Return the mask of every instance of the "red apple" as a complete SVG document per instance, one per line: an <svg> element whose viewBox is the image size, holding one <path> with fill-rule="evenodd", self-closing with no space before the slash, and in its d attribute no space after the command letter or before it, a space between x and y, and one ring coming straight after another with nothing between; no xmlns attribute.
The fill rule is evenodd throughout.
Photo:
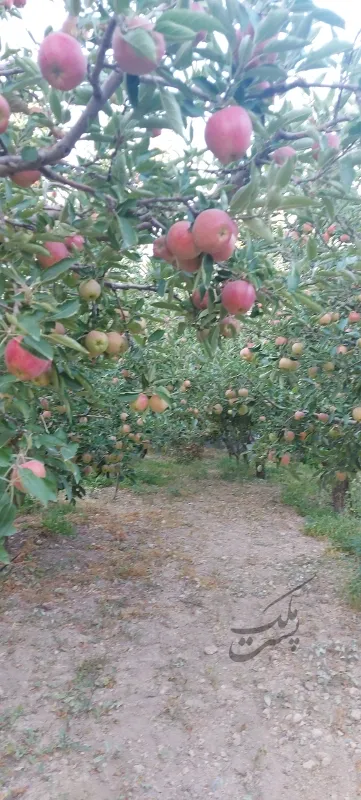
<svg viewBox="0 0 361 800"><path fill-rule="evenodd" d="M116 355L125 353L129 348L129 344L128 340L126 336L115 331L111 331L107 333L108 345L106 349L106 352L111 355Z"/></svg>
<svg viewBox="0 0 361 800"><path fill-rule="evenodd" d="M205 129L205 141L208 148L219 160L222 164L226 165L240 158L245 155L250 145L253 128L251 119L247 111L243 108L239 106L231 106L215 112L207 121Z"/></svg>
<svg viewBox="0 0 361 800"><path fill-rule="evenodd" d="M287 160L297 154L294 148L290 146L286 145L275 149L271 155L271 157L277 165L283 165Z"/></svg>
<svg viewBox="0 0 361 800"><path fill-rule="evenodd" d="M195 258L185 261L176 259L174 266L177 270L186 272L190 274L198 271L201 265L201 258Z"/></svg>
<svg viewBox="0 0 361 800"><path fill-rule="evenodd" d="M252 284L242 280L235 280L226 283L221 292L221 302L225 309L232 314L245 313L253 306L256 298L256 292Z"/></svg>
<svg viewBox="0 0 361 800"><path fill-rule="evenodd" d="M202 310L206 309L208 305L209 298L209 294L207 290L201 299L200 289L195 289L191 297L193 304L197 309Z"/></svg>
<svg viewBox="0 0 361 800"><path fill-rule="evenodd" d="M153 128L151 131L151 137L154 138L158 137L162 133L162 129L158 128Z"/></svg>
<svg viewBox="0 0 361 800"><path fill-rule="evenodd" d="M0 134L4 133L7 130L11 111L10 107L7 100L4 96L0 95Z"/></svg>
<svg viewBox="0 0 361 800"><path fill-rule="evenodd" d="M41 179L41 174L39 170L25 170L13 174L11 177L12 182L19 186L23 188L27 188Z"/></svg>
<svg viewBox="0 0 361 800"><path fill-rule="evenodd" d="M79 234L71 234L73 235L67 237L64 239L64 243L69 250L73 250L72 249L80 251L83 250L84 245L84 241L85 241L83 236Z"/></svg>
<svg viewBox="0 0 361 800"><path fill-rule="evenodd" d="M77 16L73 16L69 14L62 25L61 31L71 36L76 37L77 33L77 28L78 18Z"/></svg>
<svg viewBox="0 0 361 800"><path fill-rule="evenodd" d="M200 254L201 250L196 245L192 233L190 223L184 219L173 224L169 230L166 239L166 246L171 253L173 253L175 257L183 261L194 259Z"/></svg>
<svg viewBox="0 0 361 800"><path fill-rule="evenodd" d="M131 403L131 407L134 411L138 412L142 412L146 410L148 406L148 397L145 393L140 393L134 402Z"/></svg>
<svg viewBox="0 0 361 800"><path fill-rule="evenodd" d="M175 260L175 256L170 251L167 245L167 236L161 236L153 242L153 253L154 257L164 260L169 263L173 264Z"/></svg>
<svg viewBox="0 0 361 800"><path fill-rule="evenodd" d="M5 347L4 356L6 367L9 373L14 374L20 381L33 380L49 370L52 364L51 360L40 358L32 354L21 346L22 336L19 336L10 340Z"/></svg>
<svg viewBox="0 0 361 800"><path fill-rule="evenodd" d="M350 241L350 236L347 234L342 234L340 237L340 242L345 243L351 242Z"/></svg>
<svg viewBox="0 0 361 800"><path fill-rule="evenodd" d="M192 232L195 243L200 252L208 253L213 256L218 253L231 242L230 241L238 232L234 222L226 212L220 209L207 209L198 215L193 225Z"/></svg>
<svg viewBox="0 0 361 800"><path fill-rule="evenodd" d="M159 395L155 394L149 398L149 408L155 413L163 413L168 407L168 403L162 398Z"/></svg>
<svg viewBox="0 0 361 800"><path fill-rule="evenodd" d="M287 339L286 337L280 336L278 337L276 337L275 342L276 346L282 346L286 344L288 340Z"/></svg>
<svg viewBox="0 0 361 800"><path fill-rule="evenodd" d="M43 77L53 88L63 91L68 91L73 89L79 85L86 77L87 69L87 60L78 41L67 33L61 31L51 33L44 39L39 48L38 61L40 70Z"/></svg>
<svg viewBox="0 0 361 800"><path fill-rule="evenodd" d="M31 471L34 475L40 478L46 478L46 470L44 464L37 460L33 459L26 462L15 467L12 471L11 478L11 482L14 487L25 494L26 490L23 486L21 479L21 474L22 470L27 469Z"/></svg>
<svg viewBox="0 0 361 800"><path fill-rule="evenodd" d="M43 247L48 250L50 255L48 257L43 255L38 255L38 262L42 268L48 268L54 265L64 259L70 256L67 248L63 242L54 242L50 241L43 244Z"/></svg>
<svg viewBox="0 0 361 800"><path fill-rule="evenodd" d="M326 134L327 144L330 149L340 150L340 144L341 144L339 135L335 132L330 132Z"/></svg>
<svg viewBox="0 0 361 800"><path fill-rule="evenodd" d="M64 326L61 322L56 322L53 332L61 335L65 335L66 331L65 327Z"/></svg>
<svg viewBox="0 0 361 800"><path fill-rule="evenodd" d="M221 334L226 338L231 338L238 334L239 334L241 326L239 321L234 317L230 315L224 317L220 322L220 330Z"/></svg>
<svg viewBox="0 0 361 800"><path fill-rule="evenodd" d="M352 311L349 313L348 320L351 323L355 323L359 322L361 318L361 314L355 311Z"/></svg>
<svg viewBox="0 0 361 800"><path fill-rule="evenodd" d="M112 43L114 59L120 67L123 72L134 75L144 75L154 71L159 65L165 53L166 47L163 35L153 29L153 25L144 18L140 17L126 18L124 25L126 32L131 32L139 29L147 31L153 40L155 48L154 60L145 56L129 42L124 38L125 32L121 30L119 26L116 27L113 36Z"/></svg>

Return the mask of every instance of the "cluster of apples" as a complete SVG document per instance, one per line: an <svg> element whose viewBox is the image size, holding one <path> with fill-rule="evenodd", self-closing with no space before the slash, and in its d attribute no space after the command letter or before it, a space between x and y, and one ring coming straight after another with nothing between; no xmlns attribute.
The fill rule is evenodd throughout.
<svg viewBox="0 0 361 800"><path fill-rule="evenodd" d="M202 254L209 254L217 261L225 261L233 254L238 234L238 229L234 220L224 211L220 209L207 209L199 214L192 225L188 220L178 221L171 226L166 236L159 237L153 244L153 252L154 256L166 261L179 270L189 273L196 273L201 266Z"/></svg>

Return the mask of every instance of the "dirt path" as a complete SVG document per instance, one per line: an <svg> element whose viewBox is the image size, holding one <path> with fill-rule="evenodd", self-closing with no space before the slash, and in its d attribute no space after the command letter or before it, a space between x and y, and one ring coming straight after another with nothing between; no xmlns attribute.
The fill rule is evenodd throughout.
<svg viewBox="0 0 361 800"><path fill-rule="evenodd" d="M279 502L277 489L261 482L242 485L202 480L187 497L171 497L165 490L151 497L121 492L115 504L107 490L86 502L87 512L94 515L91 529L81 528L78 536L61 545L56 539L41 540L26 562L16 568L2 585L0 636L0 799L43 800L203 800L208 797L237 800L354 800L361 796L361 701L360 618L342 604L339 595L341 565L327 553L325 544L303 536L301 520ZM294 600L300 616L299 649L294 653L286 641L243 664L230 660L231 625L257 625L262 607L316 571L319 576ZM288 599L267 613L266 619L286 614ZM261 635L256 633L252 646L259 645Z"/></svg>

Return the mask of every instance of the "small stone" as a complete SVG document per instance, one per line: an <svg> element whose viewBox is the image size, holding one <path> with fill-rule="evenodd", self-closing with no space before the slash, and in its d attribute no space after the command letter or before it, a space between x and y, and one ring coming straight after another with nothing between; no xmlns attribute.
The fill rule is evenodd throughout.
<svg viewBox="0 0 361 800"><path fill-rule="evenodd" d="M295 724L300 723L303 717L302 718L302 714L298 713L295 713L293 716L293 721Z"/></svg>
<svg viewBox="0 0 361 800"><path fill-rule="evenodd" d="M144 771L144 766L140 764L135 764L134 767L135 772L140 773Z"/></svg>
<svg viewBox="0 0 361 800"><path fill-rule="evenodd" d="M321 738L323 735L323 731L320 729L316 728L312 730L312 737L316 739Z"/></svg>
<svg viewBox="0 0 361 800"><path fill-rule="evenodd" d="M349 690L349 692L350 696L354 697L358 697L360 694L360 690L356 687L351 687Z"/></svg>
<svg viewBox="0 0 361 800"><path fill-rule="evenodd" d="M323 767L327 767L330 766L331 762L331 757L328 755L326 755L322 757L321 763Z"/></svg>
<svg viewBox="0 0 361 800"><path fill-rule="evenodd" d="M65 589L64 589L60 587L54 589L54 593L58 595L64 595L65 593Z"/></svg>
<svg viewBox="0 0 361 800"><path fill-rule="evenodd" d="M240 746L242 740L240 734L236 733L234 733L233 736L233 744L236 746Z"/></svg>
<svg viewBox="0 0 361 800"><path fill-rule="evenodd" d="M309 771L314 769L316 766L316 762L310 759L302 764L303 768Z"/></svg>
<svg viewBox="0 0 361 800"><path fill-rule="evenodd" d="M355 721L360 721L361 719L361 710L357 709L353 709L351 712L351 718Z"/></svg>
<svg viewBox="0 0 361 800"><path fill-rule="evenodd" d="M212 655L218 652L218 647L217 647L214 645L209 645L211 646L206 646L204 649L204 653L207 655Z"/></svg>

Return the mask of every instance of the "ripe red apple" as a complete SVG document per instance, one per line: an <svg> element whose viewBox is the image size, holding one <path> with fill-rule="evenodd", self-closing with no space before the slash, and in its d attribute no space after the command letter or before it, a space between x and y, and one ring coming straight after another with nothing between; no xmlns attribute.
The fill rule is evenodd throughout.
<svg viewBox="0 0 361 800"><path fill-rule="evenodd" d="M301 411L296 411L294 414L294 418L297 422L305 417L305 412L300 410Z"/></svg>
<svg viewBox="0 0 361 800"><path fill-rule="evenodd" d="M128 417L129 416L126 412L122 412L120 415L120 419L124 422Z"/></svg>
<svg viewBox="0 0 361 800"><path fill-rule="evenodd" d="M316 416L319 421L323 423L327 423L329 419L329 415L327 413L321 412L319 413L317 413Z"/></svg>
<svg viewBox="0 0 361 800"><path fill-rule="evenodd" d="M256 292L252 284L242 280L235 280L226 283L221 292L221 301L225 309L232 314L245 313L253 306L256 298Z"/></svg>
<svg viewBox="0 0 361 800"><path fill-rule="evenodd" d="M350 241L350 236L347 234L342 234L340 237L340 242L345 243L351 242Z"/></svg>
<svg viewBox="0 0 361 800"><path fill-rule="evenodd" d="M79 251L83 250L84 245L84 241L85 241L83 236L79 234L73 234L64 239L64 243L70 251L73 249Z"/></svg>
<svg viewBox="0 0 361 800"><path fill-rule="evenodd" d="M205 129L205 141L208 148L219 160L222 164L226 165L244 156L250 145L253 129L251 118L246 110L239 106L231 106L215 112L207 121Z"/></svg>
<svg viewBox="0 0 361 800"><path fill-rule="evenodd" d="M313 225L310 223L304 223L303 228L304 233L307 233L305 234L312 232L313 228Z"/></svg>
<svg viewBox="0 0 361 800"><path fill-rule="evenodd" d="M361 318L361 314L355 311L351 311L348 316L348 321L351 323L355 323L359 322Z"/></svg>
<svg viewBox="0 0 361 800"><path fill-rule="evenodd" d="M227 213L220 209L207 209L198 215L193 225L192 232L194 241L199 252L207 253L213 256L218 253L230 242L231 238L238 234L238 230L235 223Z"/></svg>
<svg viewBox="0 0 361 800"><path fill-rule="evenodd" d="M220 322L220 329L221 335L227 338L231 338L238 334L239 334L241 326L239 321L234 317L230 315L224 317Z"/></svg>
<svg viewBox="0 0 361 800"><path fill-rule="evenodd" d="M38 181L41 177L41 174L39 170L25 170L13 174L11 177L12 182L19 186L23 188L27 188Z"/></svg>
<svg viewBox="0 0 361 800"><path fill-rule="evenodd" d="M134 402L131 403L131 407L134 411L138 412L142 412L146 410L148 406L148 398L146 394L142 393L140 393Z"/></svg>
<svg viewBox="0 0 361 800"><path fill-rule="evenodd" d="M44 248L48 250L50 255L48 257L43 255L38 255L38 262L42 268L48 268L54 265L65 258L69 257L69 253L64 243L60 242L54 242L50 241L43 244Z"/></svg>
<svg viewBox="0 0 361 800"><path fill-rule="evenodd" d="M86 77L87 67L87 60L78 41L73 36L61 31L50 33L42 42L39 49L38 58L38 62L41 73L44 79L54 88L63 91L68 91L73 89L79 85Z"/></svg>
<svg viewBox="0 0 361 800"><path fill-rule="evenodd" d="M128 340L126 336L115 331L109 331L107 334L108 343L106 351L109 355L116 355L125 353L129 348L129 344Z"/></svg>
<svg viewBox="0 0 361 800"><path fill-rule="evenodd" d="M158 128L153 128L151 131L151 137L153 138L157 137L162 134L162 129Z"/></svg>
<svg viewBox="0 0 361 800"><path fill-rule="evenodd" d="M41 415L42 418L45 419L50 419L52 415L51 411L49 410L44 410Z"/></svg>
<svg viewBox="0 0 361 800"><path fill-rule="evenodd" d="M0 134L4 133L7 130L11 111L10 107L7 100L4 96L0 95Z"/></svg>
<svg viewBox="0 0 361 800"><path fill-rule="evenodd" d="M173 266L180 271L186 272L190 274L197 272L200 268L202 259L199 257L192 259L188 260L184 260L176 259L176 260Z"/></svg>
<svg viewBox="0 0 361 800"><path fill-rule="evenodd" d="M169 251L174 254L174 256L182 261L188 261L197 257L201 251L196 245L192 233L190 223L184 219L173 224L169 230L166 239L166 245Z"/></svg>
<svg viewBox="0 0 361 800"><path fill-rule="evenodd" d="M131 428L129 424L124 424L121 429L124 434L130 434L131 432Z"/></svg>
<svg viewBox="0 0 361 800"><path fill-rule="evenodd" d="M41 406L44 410L48 410L49 406L49 401L46 399L48 398L40 398L39 402Z"/></svg>
<svg viewBox="0 0 361 800"><path fill-rule="evenodd" d="M284 466L288 466L291 460L291 457L289 453L284 453L286 454L283 454L280 460L281 465Z"/></svg>
<svg viewBox="0 0 361 800"><path fill-rule="evenodd" d="M287 160L297 154L294 148L290 146L286 145L275 149L271 155L271 157L277 165L283 165Z"/></svg>
<svg viewBox="0 0 361 800"><path fill-rule="evenodd" d="M120 67L123 72L134 75L144 75L154 71L159 65L165 53L166 49L165 41L163 35L153 29L153 25L144 18L140 17L134 17L132 18L127 18L124 24L127 32L138 29L142 29L148 32L153 40L155 47L155 56L153 60L143 55L137 50L124 37L124 32L122 32L119 26L116 27L113 35L112 44L114 59Z"/></svg>
<svg viewBox="0 0 361 800"><path fill-rule="evenodd" d="M99 283L94 279L90 279L81 283L79 287L79 294L81 298L88 302L94 301L100 297L101 291L101 287Z"/></svg>
<svg viewBox="0 0 361 800"><path fill-rule="evenodd" d="M56 323L53 329L53 332L61 335L65 335L66 331L65 327L64 326L61 322L56 322Z"/></svg>
<svg viewBox="0 0 361 800"><path fill-rule="evenodd" d="M14 0L14 3L15 7L20 8L21 8L25 7L27 0Z"/></svg>
<svg viewBox="0 0 361 800"><path fill-rule="evenodd" d="M245 360L249 362L251 362L254 358L254 356L248 347L245 347L240 350L240 356Z"/></svg>
<svg viewBox="0 0 361 800"><path fill-rule="evenodd" d="M299 433L299 438L302 440L300 441L305 441L307 437L307 431L303 431Z"/></svg>
<svg viewBox="0 0 361 800"><path fill-rule="evenodd" d="M154 257L164 260L170 264L173 264L175 260L175 256L169 249L167 245L167 236L161 236L153 242L153 253Z"/></svg>
<svg viewBox="0 0 361 800"><path fill-rule="evenodd" d="M105 352L108 346L108 337L104 332L93 330L86 335L85 340L85 346L89 353L95 356Z"/></svg>
<svg viewBox="0 0 361 800"><path fill-rule="evenodd" d="M339 345L338 347L337 345L336 351L337 353L342 355L346 355L348 351L346 346L344 345Z"/></svg>
<svg viewBox="0 0 361 800"><path fill-rule="evenodd" d="M327 244L331 238L329 233L326 231L322 236L323 241Z"/></svg>
<svg viewBox="0 0 361 800"><path fill-rule="evenodd" d="M149 408L155 413L163 413L168 407L168 403L162 398L159 395L155 394L149 398Z"/></svg>
<svg viewBox="0 0 361 800"><path fill-rule="evenodd" d="M207 308L209 299L209 294L208 289L205 293L201 299L200 289L195 289L192 294L191 297L193 304L196 308L200 310L204 310Z"/></svg>
<svg viewBox="0 0 361 800"><path fill-rule="evenodd" d="M295 437L295 433L292 431L285 431L284 434L284 439L289 442L291 442L293 441Z"/></svg>
<svg viewBox="0 0 361 800"><path fill-rule="evenodd" d="M232 235L228 242L223 245L217 252L213 253L213 257L216 262L221 262L226 260L232 256L234 251L237 239L237 235ZM238 235L238 230L237 233Z"/></svg>
<svg viewBox="0 0 361 800"><path fill-rule="evenodd" d="M43 463L35 459L30 460L17 466L12 470L11 477L11 482L14 487L18 490L24 493L26 492L21 480L21 473L23 469L27 469L31 471L34 475L40 478L46 478L46 471L45 467Z"/></svg>
<svg viewBox="0 0 361 800"><path fill-rule="evenodd" d="M276 346L282 346L286 344L288 340L287 339L286 337L282 336L278 336L277 338L276 336L275 342Z"/></svg>
<svg viewBox="0 0 361 800"><path fill-rule="evenodd" d="M6 367L9 373L14 374L20 381L33 380L49 370L52 364L51 360L39 358L29 352L21 346L22 336L19 336L10 340L5 347L4 356Z"/></svg>
<svg viewBox="0 0 361 800"><path fill-rule="evenodd" d="M331 237L335 233L337 229L337 225L336 224L332 224L327 228L327 232Z"/></svg>
<svg viewBox="0 0 361 800"><path fill-rule="evenodd" d="M341 142L338 133L334 132L330 132L326 134L327 144L330 149L334 149L338 151L340 148Z"/></svg>

